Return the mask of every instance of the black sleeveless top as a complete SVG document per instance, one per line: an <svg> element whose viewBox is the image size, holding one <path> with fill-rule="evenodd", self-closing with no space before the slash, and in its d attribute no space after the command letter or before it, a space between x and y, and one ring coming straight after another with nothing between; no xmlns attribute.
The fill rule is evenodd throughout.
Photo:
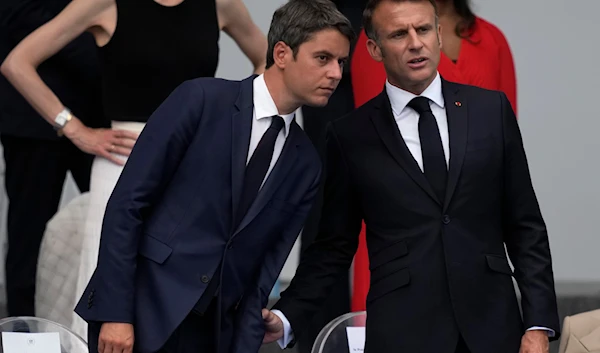
<svg viewBox="0 0 600 353"><path fill-rule="evenodd" d="M220 33L217 16L215 0L185 0L177 6L167 7L152 0L116 0L117 8L117 24L116 29L109 43L99 49L103 74L103 104L106 117L111 120L145 122L154 111L168 96L175 88L186 80L201 77L214 76L217 67L219 52L218 42Z"/></svg>

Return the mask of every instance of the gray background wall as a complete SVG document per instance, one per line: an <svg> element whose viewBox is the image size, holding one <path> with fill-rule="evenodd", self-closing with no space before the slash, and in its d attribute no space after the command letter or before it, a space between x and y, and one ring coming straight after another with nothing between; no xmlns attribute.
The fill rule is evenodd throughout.
<svg viewBox="0 0 600 353"><path fill-rule="evenodd" d="M530 164L532 177L549 231L556 278L560 280L600 280L600 234L598 222L600 191L600 145L598 137L600 122L595 106L600 90L597 86L600 70L596 61L600 54L597 40L596 17L600 10L600 2L596 0L479 0L474 1L476 13L494 23L503 30L512 48L517 72L519 119Z"/></svg>
<svg viewBox="0 0 600 353"><path fill-rule="evenodd" d="M600 131L600 116L595 107L600 91L597 87L600 71L596 61L600 56L595 21L600 9L600 0L473 0L475 12L496 25L504 32L512 49L517 72L519 119L531 168L532 177L549 231L556 278L560 280L600 280L600 233L597 221L600 217L600 146L598 135ZM252 67L233 42L224 34L221 39L221 58L217 76L226 78L239 79L251 73ZM244 0L256 23L266 34L273 11L286 1L280 0ZM295 258L293 254L281 277L287 278L293 275Z"/></svg>

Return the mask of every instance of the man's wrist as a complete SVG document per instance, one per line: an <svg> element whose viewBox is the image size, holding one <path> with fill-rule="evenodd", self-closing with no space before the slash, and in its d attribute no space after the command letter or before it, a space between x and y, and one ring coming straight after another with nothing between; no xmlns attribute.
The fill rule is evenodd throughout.
<svg viewBox="0 0 600 353"><path fill-rule="evenodd" d="M287 347L293 342L294 338L294 334L292 330L291 326L288 320L284 314L279 310L273 308L272 313L279 317L282 322L283 326L283 336L277 341L281 349L285 349Z"/></svg>
<svg viewBox="0 0 600 353"><path fill-rule="evenodd" d="M554 331L550 329L543 327L532 327L526 330L525 334L532 336L538 336L547 338L552 337L555 335Z"/></svg>

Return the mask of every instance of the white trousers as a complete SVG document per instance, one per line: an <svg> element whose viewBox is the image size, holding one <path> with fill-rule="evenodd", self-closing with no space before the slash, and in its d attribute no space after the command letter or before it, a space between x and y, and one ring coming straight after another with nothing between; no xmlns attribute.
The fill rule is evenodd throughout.
<svg viewBox="0 0 600 353"><path fill-rule="evenodd" d="M78 273L75 297L77 301L80 299L96 267L97 263L102 225L106 205L122 171L123 167L116 164L102 157L96 157L93 163L92 167L90 183L90 198L88 212L83 231L84 236L82 243L81 260ZM132 122L112 122L112 129L127 130L138 133L142 131L145 125L144 123ZM76 333L85 338L87 337L87 323L74 312L73 313L72 330ZM126 158L119 155L118 157L126 160Z"/></svg>

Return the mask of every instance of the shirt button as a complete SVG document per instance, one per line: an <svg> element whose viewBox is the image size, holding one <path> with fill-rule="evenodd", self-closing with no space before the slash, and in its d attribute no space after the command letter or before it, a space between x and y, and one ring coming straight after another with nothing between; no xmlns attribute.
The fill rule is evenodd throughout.
<svg viewBox="0 0 600 353"><path fill-rule="evenodd" d="M210 279L209 276L205 275L204 274L201 278L201 281L204 283L208 283Z"/></svg>

